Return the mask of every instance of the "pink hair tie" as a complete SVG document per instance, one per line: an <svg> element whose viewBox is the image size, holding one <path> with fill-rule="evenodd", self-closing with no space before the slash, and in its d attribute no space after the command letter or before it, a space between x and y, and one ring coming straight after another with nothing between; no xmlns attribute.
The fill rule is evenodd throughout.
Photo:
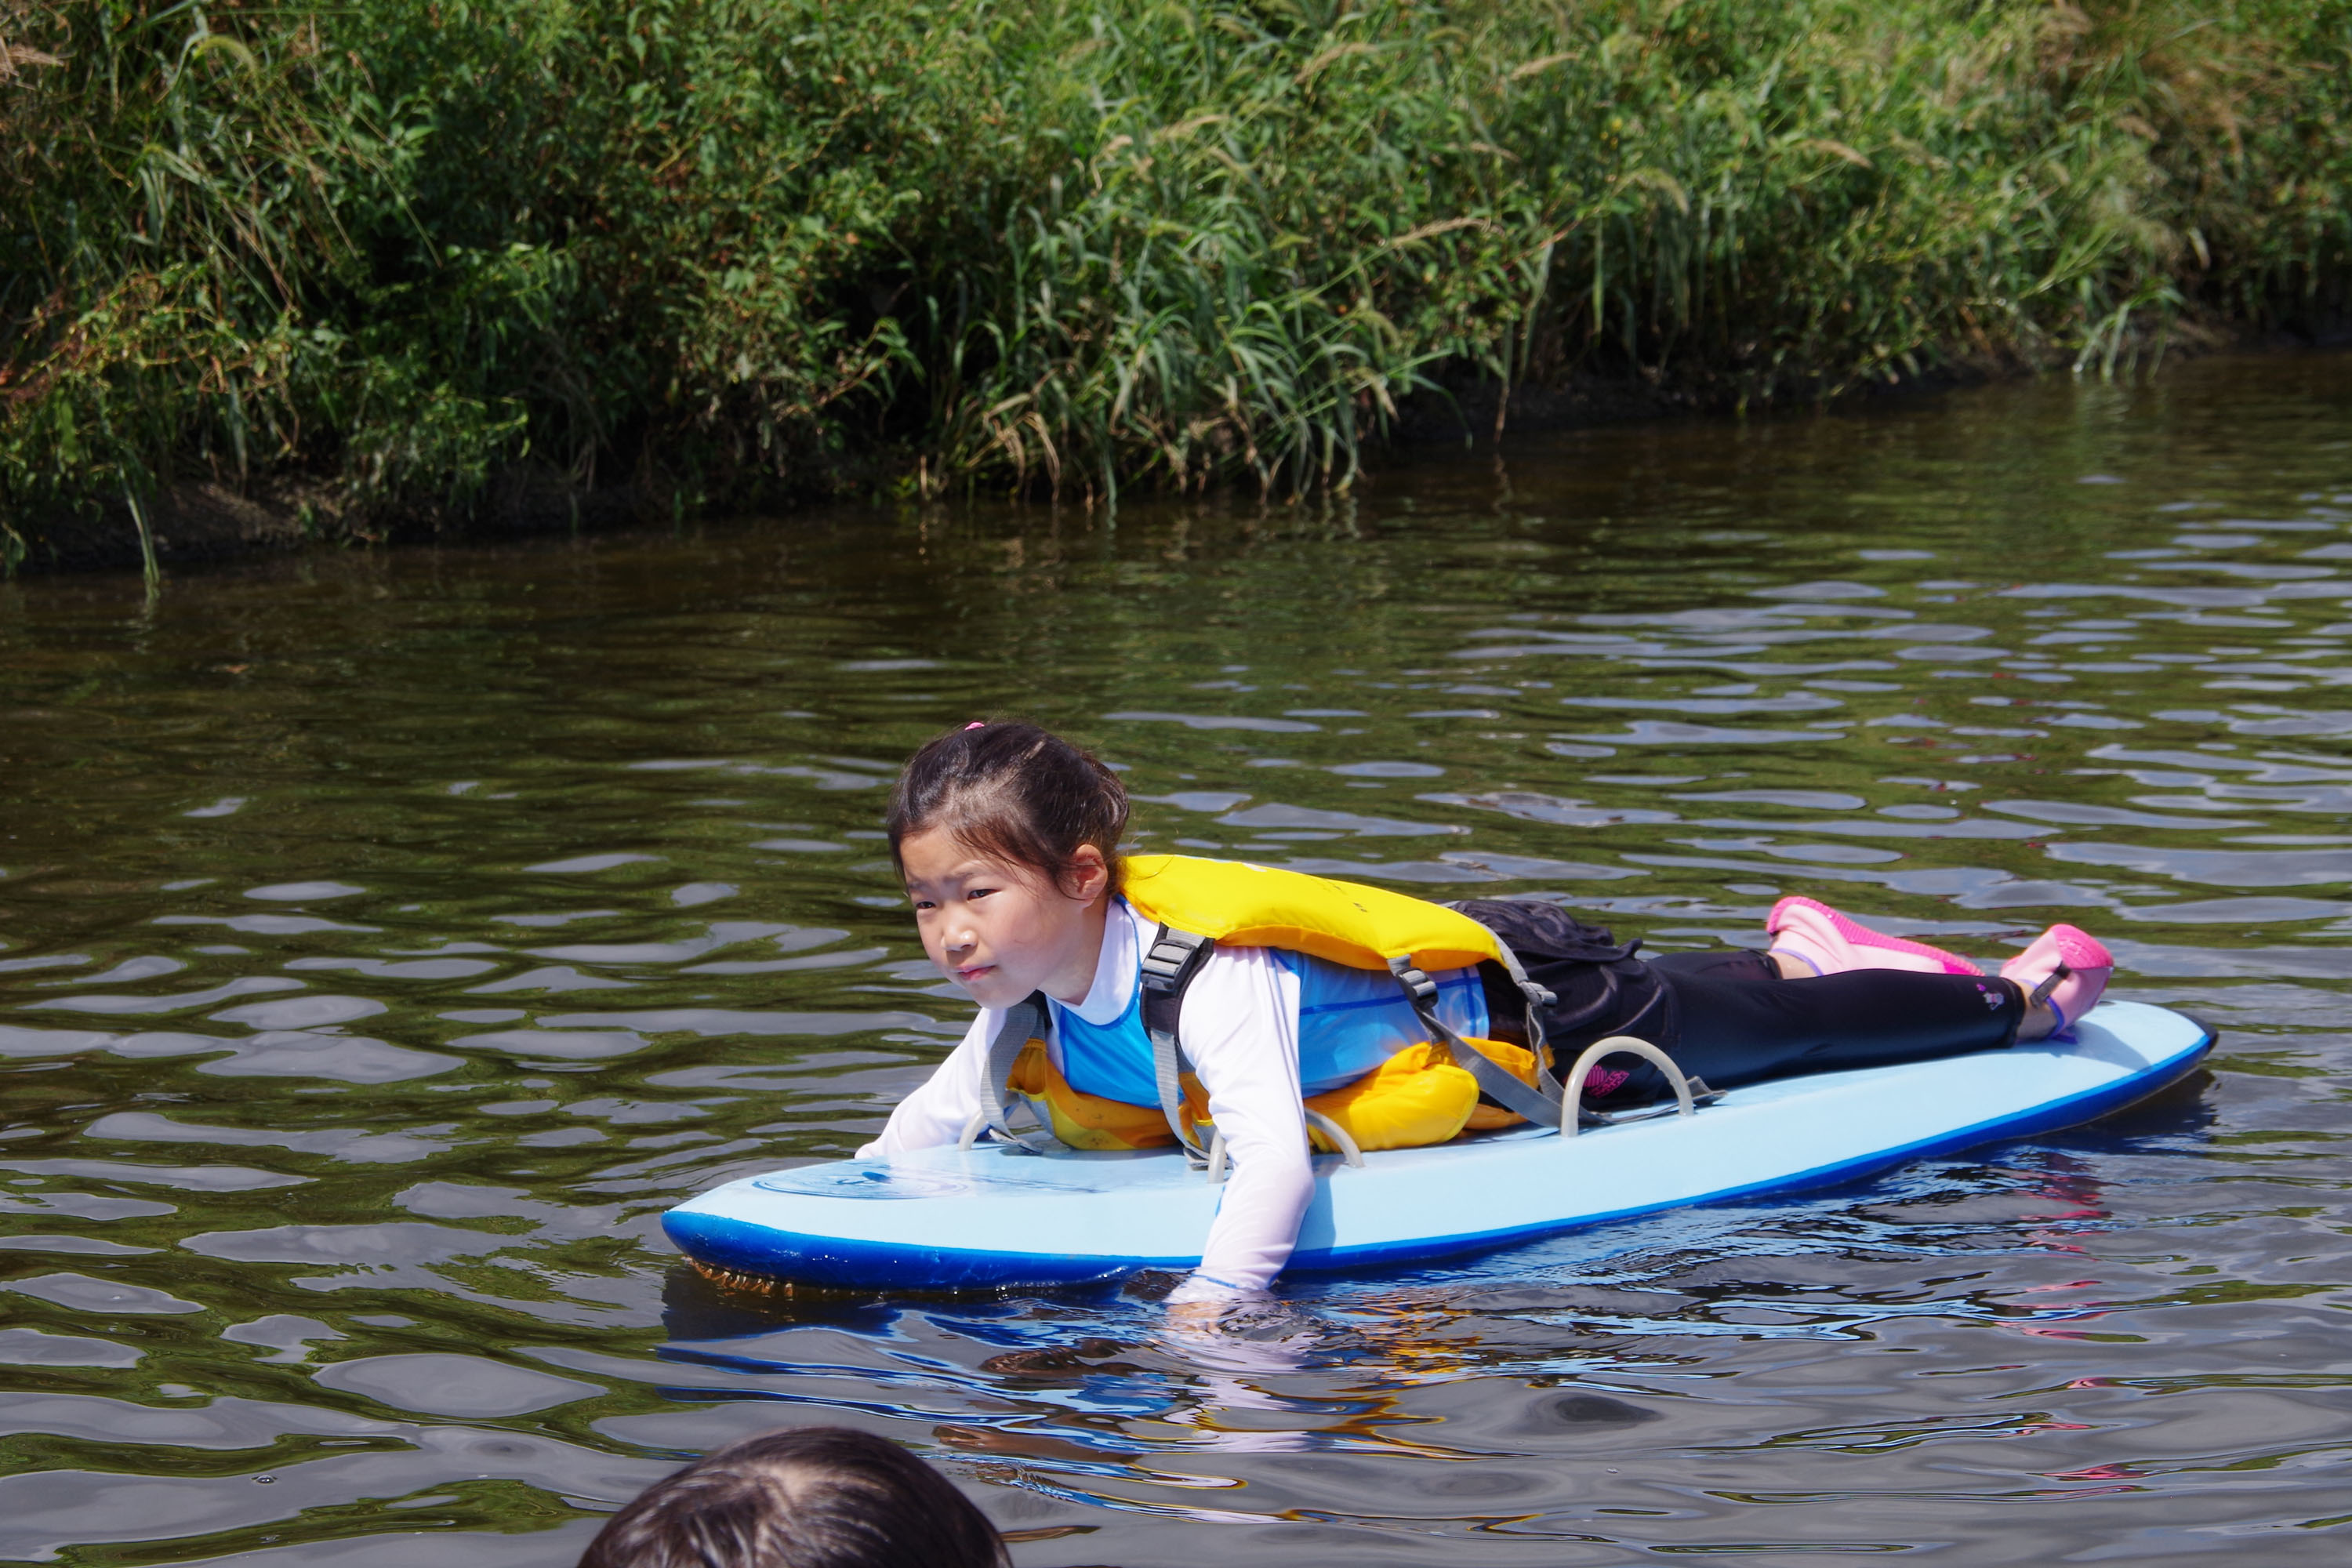
<svg viewBox="0 0 2352 1568"><path fill-rule="evenodd" d="M985 721L974 721L968 724L963 728L967 731L985 727Z"/></svg>

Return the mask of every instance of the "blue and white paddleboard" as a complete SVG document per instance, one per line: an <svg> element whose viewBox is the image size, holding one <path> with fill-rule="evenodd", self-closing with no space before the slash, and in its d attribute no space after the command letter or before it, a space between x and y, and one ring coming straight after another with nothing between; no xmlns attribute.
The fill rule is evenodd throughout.
<svg viewBox="0 0 2352 1568"><path fill-rule="evenodd" d="M1494 1247L1629 1215L1835 1183L1906 1160L2081 1123L2149 1095L2188 1073L2211 1047L2211 1034L2183 1016L2147 1005L2113 1001L2095 1009L2069 1042L2045 1041L1998 1052L1778 1079L1735 1089L1698 1112L1589 1130L1570 1140L1523 1127L1428 1148L1371 1152L1357 1169L1323 1157L1290 1268L1322 1271L1405 1264ZM984 1143L800 1167L731 1182L668 1211L664 1228L690 1259L716 1269L827 1288L967 1290L1109 1281L1145 1268L1187 1270L1197 1264L1222 1192L1173 1151L1040 1156Z"/></svg>

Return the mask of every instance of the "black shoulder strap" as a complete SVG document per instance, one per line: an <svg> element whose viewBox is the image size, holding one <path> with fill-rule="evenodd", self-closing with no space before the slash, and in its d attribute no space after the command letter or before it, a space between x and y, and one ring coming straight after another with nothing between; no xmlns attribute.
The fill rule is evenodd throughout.
<svg viewBox="0 0 2352 1568"><path fill-rule="evenodd" d="M1192 1162L1205 1165L1209 1155L1189 1131L1182 1114L1181 1076L1185 1065L1179 1037L1179 1022L1183 994L1215 945L1213 939L1171 929L1162 923L1141 963L1141 1017L1152 1046L1156 1086L1163 1115Z"/></svg>

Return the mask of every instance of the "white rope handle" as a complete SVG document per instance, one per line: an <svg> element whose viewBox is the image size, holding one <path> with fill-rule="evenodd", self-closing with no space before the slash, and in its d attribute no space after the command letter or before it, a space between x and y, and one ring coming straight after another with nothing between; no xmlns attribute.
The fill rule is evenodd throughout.
<svg viewBox="0 0 2352 1568"><path fill-rule="evenodd" d="M974 1146L980 1135L986 1128L989 1119L988 1113L984 1109L974 1112L962 1129L957 1146L960 1152L970 1152Z"/></svg>
<svg viewBox="0 0 2352 1568"><path fill-rule="evenodd" d="M1356 1139L1341 1125L1326 1114L1308 1108L1304 1111L1306 1121L1314 1130L1321 1131L1334 1145L1348 1167L1361 1168L1364 1163L1363 1153Z"/></svg>
<svg viewBox="0 0 2352 1568"><path fill-rule="evenodd" d="M1696 1109L1685 1075L1665 1052L1651 1043L1631 1036L1621 1035L1604 1038L1587 1047L1580 1056L1562 1089L1560 1133L1564 1137L1576 1137L1582 1089L1591 1070L1603 1058L1621 1053L1631 1054L1649 1061L1663 1071L1675 1090L1678 1117L1690 1117Z"/></svg>

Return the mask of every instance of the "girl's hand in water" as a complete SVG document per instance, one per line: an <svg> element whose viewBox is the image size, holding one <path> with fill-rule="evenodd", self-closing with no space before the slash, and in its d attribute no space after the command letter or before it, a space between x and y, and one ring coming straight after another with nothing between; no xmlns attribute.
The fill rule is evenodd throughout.
<svg viewBox="0 0 2352 1568"><path fill-rule="evenodd" d="M1225 1303L1213 1300L1191 1300L1169 1303L1166 1308L1167 1319L1171 1331L1185 1334L1213 1330L1225 1310Z"/></svg>
<svg viewBox="0 0 2352 1568"><path fill-rule="evenodd" d="M1200 1366L1232 1372L1275 1372L1298 1370L1328 1346L1331 1328L1314 1314L1262 1291L1208 1300L1171 1300L1167 1304L1162 1344L1170 1352Z"/></svg>

